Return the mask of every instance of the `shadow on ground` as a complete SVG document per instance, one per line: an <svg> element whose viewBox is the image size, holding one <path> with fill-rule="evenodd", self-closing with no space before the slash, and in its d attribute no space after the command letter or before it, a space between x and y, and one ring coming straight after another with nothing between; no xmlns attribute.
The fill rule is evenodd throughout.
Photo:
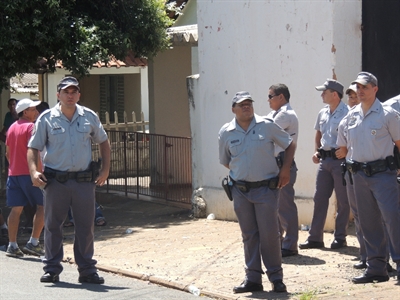
<svg viewBox="0 0 400 300"><path fill-rule="evenodd" d="M95 226L95 241L107 240L111 238L125 237L131 229L133 235L140 230L151 229L164 229L173 226L179 226L187 222L192 222L196 220L192 218L190 209L166 205L155 202L139 200L109 193L101 193L96 193L96 200L103 208L103 214L107 221L106 226ZM18 243L23 244L30 238L30 230L26 230L24 226L26 219L23 212L20 219L20 229L18 235ZM68 244L73 242L74 236L74 227L64 227L64 242ZM11 208L6 207L6 198L4 196L0 198L0 206L3 210L3 215L6 221ZM43 241L43 232L41 238Z"/></svg>
<svg viewBox="0 0 400 300"><path fill-rule="evenodd" d="M103 214L107 221L106 226L95 226L95 241L108 240L112 238L124 237L128 234L133 235L140 231L148 229L164 229L173 226L179 226L185 223L195 221L191 216L191 210L187 208L183 208L165 205L150 201L139 200L109 193L96 193L96 201L103 207ZM64 234L65 242L69 243L73 241L74 227L64 228Z"/></svg>

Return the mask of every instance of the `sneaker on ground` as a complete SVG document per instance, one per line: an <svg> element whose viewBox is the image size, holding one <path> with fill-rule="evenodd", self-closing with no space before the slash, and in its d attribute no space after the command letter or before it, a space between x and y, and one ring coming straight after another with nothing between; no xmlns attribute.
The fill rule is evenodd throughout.
<svg viewBox="0 0 400 300"><path fill-rule="evenodd" d="M23 249L22 249L25 254L29 254L37 256L43 256L45 254L44 251L40 245L39 243L37 246L35 246L31 243L29 241Z"/></svg>
<svg viewBox="0 0 400 300"><path fill-rule="evenodd" d="M22 257L24 256L23 252L18 248L20 247L15 248L10 246L9 245L6 252L6 256L20 258L18 257Z"/></svg>

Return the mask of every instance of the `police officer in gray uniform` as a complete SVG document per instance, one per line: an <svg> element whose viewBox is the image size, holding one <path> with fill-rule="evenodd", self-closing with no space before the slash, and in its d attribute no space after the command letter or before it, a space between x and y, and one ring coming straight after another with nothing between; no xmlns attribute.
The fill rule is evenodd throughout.
<svg viewBox="0 0 400 300"><path fill-rule="evenodd" d="M98 276L96 266L97 261L93 259L94 247L95 186L104 184L108 176L110 161L110 147L107 136L99 119L93 111L77 104L80 97L79 82L73 77L64 77L57 86L57 97L59 102L56 106L42 114L36 122L35 131L28 145L28 162L33 185L44 189L45 228L44 235L45 254L44 265L45 274L40 278L40 282L59 282L59 275L63 269L61 262L63 258L63 239L62 228L69 209L71 206L75 220L74 258L78 266L79 276L78 281L99 284L104 283L104 279ZM102 167L98 174L91 164L91 142L99 143L102 160ZM37 162L39 156L38 151L42 151L45 146L47 151L44 157L45 172L38 168Z"/></svg>
<svg viewBox="0 0 400 300"><path fill-rule="evenodd" d="M400 113L400 94L383 102L383 107L390 107ZM400 163L398 163L397 177L399 193L399 204L400 202L400 166L399 168ZM393 253L393 246L391 242L389 243L390 253ZM388 264L388 271L390 271L391 267L389 267L390 265ZM396 159L399 159L400 161L400 157Z"/></svg>
<svg viewBox="0 0 400 300"><path fill-rule="evenodd" d="M400 272L400 205L398 199L398 189L396 179L396 170L393 157L393 142L400 149L400 114L389 107L384 107L376 97L376 93L378 89L378 81L373 74L366 72L360 72L354 82L357 86L357 94L361 104L350 111L346 118L344 129L338 135L338 146L348 151L346 164L348 171L352 173L353 183L361 229L364 237L367 256L367 269L361 276L355 277L351 280L356 284L389 281L387 270L387 241L385 233L385 226L387 231L387 235L393 245L392 259L397 265L397 271Z"/></svg>
<svg viewBox="0 0 400 300"><path fill-rule="evenodd" d="M352 213L354 218L355 230L356 236L359 243L359 249L360 261L354 264L353 267L356 269L364 269L367 267L366 262L367 256L365 247L365 243L359 222L358 210L354 191L354 187L351 175L349 172L345 172L344 176L343 181L346 187L348 199L350 207ZM340 148L336 150L336 157L341 158L339 159L345 158L348 153L346 149ZM347 119L345 116L340 123L338 129L338 136L343 132L344 128Z"/></svg>
<svg viewBox="0 0 400 300"><path fill-rule="evenodd" d="M315 142L316 150L312 158L314 163L319 163L319 167L316 180L316 190L314 196L314 209L313 216L308 238L306 242L299 245L299 249L320 248L324 247L323 236L323 229L325 224L329 202L333 190L335 190L337 201L337 210L334 235L334 240L331 244L331 249L338 249L347 246L346 239L350 210L346 189L343 185L341 164L345 159L338 159L335 154L337 146L336 142L339 123L348 112L348 106L341 101L344 89L341 83L332 79L327 79L323 86L316 86L316 90L322 91L321 97L327 105L319 112L315 126L316 132Z"/></svg>
<svg viewBox="0 0 400 300"><path fill-rule="evenodd" d="M273 292L286 292L286 287L282 280L283 276L278 218L278 189L289 183L290 175L290 169L295 150L295 144L285 131L271 120L260 117L254 113L252 96L247 92L237 92L232 102L232 112L236 115L232 121L222 126L219 133L219 162L230 170L229 174L233 183L232 192L235 212L241 229L244 247L246 270L246 276L241 285L234 287L234 293L254 292L263 290L262 279L262 271L261 260L265 265L268 278L272 284ZM285 160L280 171L277 165L274 154L275 143L285 150Z"/></svg>
<svg viewBox="0 0 400 300"><path fill-rule="evenodd" d="M383 106L389 106L396 110L396 111L400 112L400 94L396 96L387 100L383 103Z"/></svg>
<svg viewBox="0 0 400 300"><path fill-rule="evenodd" d="M359 222L357 206L351 174L349 172L345 172L344 177L344 183L346 186L347 193L350 206L354 219L355 229L357 238L359 245L360 261L352 266L356 269L366 269L367 267L366 261L367 257L365 246L365 243ZM357 95L357 85L352 83L345 93L349 96L349 109L350 109L359 103ZM336 156L339 158L344 158L348 154L347 149L339 148L336 152ZM343 134L344 127L347 121L347 116L342 119L339 125L338 135ZM389 252L388 254L387 271L392 273L393 269L389 262ZM354 105L350 105L350 96L356 97L351 100ZM388 101L389 105L393 103ZM355 94L352 92L354 90Z"/></svg>
<svg viewBox="0 0 400 300"><path fill-rule="evenodd" d="M383 102L383 107L390 107L400 113L400 94ZM400 169L398 169L397 172L398 181L399 185L398 184L399 192L399 203L400 201Z"/></svg>
<svg viewBox="0 0 400 300"><path fill-rule="evenodd" d="M295 163L293 160L290 171L290 182L279 191L279 208L278 213L280 225L280 230L282 242L282 257L292 256L298 254L298 214L297 207L294 201L295 194L294 187L297 175L297 168ZM289 104L290 94L288 87L284 84L278 84L270 86L269 90L268 101L272 110L266 117L271 119L289 134L295 143L297 143L298 135L298 119L296 114ZM284 150L276 144L275 147L275 154L279 168L281 167L284 159ZM285 236L282 235L285 231Z"/></svg>
<svg viewBox="0 0 400 300"><path fill-rule="evenodd" d="M386 106L389 106L396 110L396 111L400 113L400 94L396 96L385 101L383 104L384 108ZM400 191L400 169L398 169L397 176L398 177L399 189ZM400 198L399 196L399 200L400 202Z"/></svg>

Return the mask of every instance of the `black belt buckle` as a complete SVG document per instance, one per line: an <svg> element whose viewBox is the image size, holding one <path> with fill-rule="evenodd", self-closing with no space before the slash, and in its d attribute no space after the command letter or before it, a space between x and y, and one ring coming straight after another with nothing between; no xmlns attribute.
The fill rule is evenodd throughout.
<svg viewBox="0 0 400 300"><path fill-rule="evenodd" d="M243 192L248 192L249 190L249 188L246 182L240 181L235 181L235 184L240 191Z"/></svg>
<svg viewBox="0 0 400 300"><path fill-rule="evenodd" d="M68 172L56 172L55 174L55 178L58 182L63 183L67 182L69 178L69 176Z"/></svg>

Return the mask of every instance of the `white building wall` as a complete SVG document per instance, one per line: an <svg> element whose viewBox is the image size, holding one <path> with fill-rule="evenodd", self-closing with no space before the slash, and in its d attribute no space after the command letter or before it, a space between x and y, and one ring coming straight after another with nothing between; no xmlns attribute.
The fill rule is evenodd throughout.
<svg viewBox="0 0 400 300"><path fill-rule="evenodd" d="M229 171L218 163L218 132L223 124L230 121L234 116L231 111L231 100L236 91L245 90L250 92L255 100L255 113L265 116L270 110L267 100L268 86L277 83L285 83L290 88L291 96L290 103L299 116L300 129L296 160L299 169L296 186L296 196L305 199L312 199L315 187L315 178L317 167L311 160L314 149L314 124L318 111L324 106L319 92L315 90L315 86L323 84L326 79L336 77L346 88L360 70L361 66L361 0L347 1L248 1L197 1L199 71L198 90L195 94L191 108L191 116L196 115L197 122L192 122L193 146L193 168L194 188L203 188L203 197L207 204L207 212L215 214L218 219L236 219L231 204L221 190L221 180ZM311 221L312 205L301 211L300 219ZM333 217L332 206L329 214Z"/></svg>

